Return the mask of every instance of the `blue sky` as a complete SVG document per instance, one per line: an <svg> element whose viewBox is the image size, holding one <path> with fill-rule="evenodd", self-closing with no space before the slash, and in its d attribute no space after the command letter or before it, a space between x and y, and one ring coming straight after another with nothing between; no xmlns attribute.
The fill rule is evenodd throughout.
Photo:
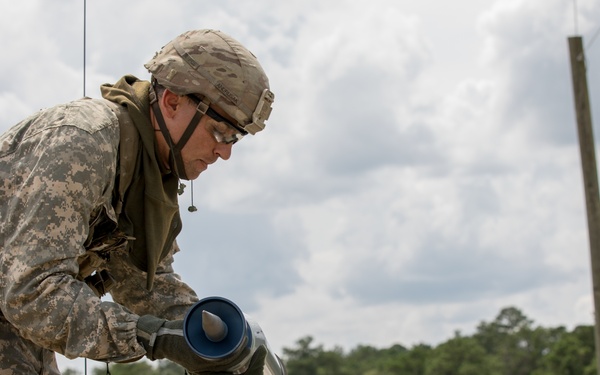
<svg viewBox="0 0 600 375"><path fill-rule="evenodd" d="M593 308L585 207L571 84L567 37L577 33L585 37L592 119L598 119L600 40L592 40L600 27L600 2L590 0L433 1L375 0L367 3L346 1L237 1L87 0L86 95L99 98L98 86L129 73L148 79L143 66L159 48L181 32L195 28L217 28L233 36L254 52L268 74L277 100L265 131L236 145L230 160L217 162L193 184L196 213L188 214L189 194L182 196L184 226L175 268L200 296L220 295L236 301L244 311L260 322L275 350L292 346L301 336L312 335L318 343L350 349L359 344L381 347L444 342L458 330L470 334L481 320L491 321L503 306L516 306L541 326L592 324ZM78 98L83 94L83 2L72 0L59 2L3 0L0 18L0 107L0 132L37 109Z"/></svg>

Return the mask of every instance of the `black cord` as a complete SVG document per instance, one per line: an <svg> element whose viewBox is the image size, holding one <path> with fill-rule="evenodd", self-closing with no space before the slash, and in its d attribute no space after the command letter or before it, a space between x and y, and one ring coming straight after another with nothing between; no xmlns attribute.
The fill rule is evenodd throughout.
<svg viewBox="0 0 600 375"><path fill-rule="evenodd" d="M190 180L191 186L191 204L188 208L188 211L191 212L195 212L198 210L196 206L194 205L193 200L193 191L194 193L193 184L193 180Z"/></svg>

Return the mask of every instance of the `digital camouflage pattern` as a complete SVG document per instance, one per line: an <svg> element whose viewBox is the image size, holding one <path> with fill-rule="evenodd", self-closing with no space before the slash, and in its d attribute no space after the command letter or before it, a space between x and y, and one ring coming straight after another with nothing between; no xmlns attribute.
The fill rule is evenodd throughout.
<svg viewBox="0 0 600 375"><path fill-rule="evenodd" d="M85 357L102 361L122 361L140 358L146 353L135 337L138 315L151 314L167 319L181 319L189 307L198 300L196 295L173 271L171 265L176 246L158 269L153 290L146 290L146 275L129 264L124 248L126 240L116 227L116 217L111 202L117 171L117 156L119 148L119 126L117 118L105 100L82 99L38 112L13 127L0 137L0 374L59 374L53 352L61 353L68 358ZM106 269L114 279L115 284L111 292L114 302L102 301L99 297L100 292L83 281L92 273Z"/></svg>
<svg viewBox="0 0 600 375"><path fill-rule="evenodd" d="M262 130L271 112L271 106L274 100L274 95L269 89L269 80L255 56L241 44L230 36L217 30L204 29L185 32L171 41L160 50L145 66L161 85L180 95L199 94L205 97L210 104L216 105L236 120L240 127L252 134Z"/></svg>

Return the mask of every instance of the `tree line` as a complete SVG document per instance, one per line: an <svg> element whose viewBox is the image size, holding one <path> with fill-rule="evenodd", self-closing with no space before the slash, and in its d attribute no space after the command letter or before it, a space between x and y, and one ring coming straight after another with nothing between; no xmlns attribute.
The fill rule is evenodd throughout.
<svg viewBox="0 0 600 375"><path fill-rule="evenodd" d="M346 352L341 347L326 350L322 345L316 344L312 336L301 337L292 348L283 348L283 358L289 375L496 375L597 375L597 367L595 356L594 326L580 325L569 331L563 326L547 328L537 326L516 307L507 307L502 309L493 321L479 323L474 334L466 336L457 331L452 338L436 346L421 344L408 348L399 344L383 349L360 345ZM93 375L149 375L183 375L184 369L168 361L158 361L157 365L142 361L129 364L111 364L109 369L93 369ZM68 369L63 375L80 375L76 370Z"/></svg>

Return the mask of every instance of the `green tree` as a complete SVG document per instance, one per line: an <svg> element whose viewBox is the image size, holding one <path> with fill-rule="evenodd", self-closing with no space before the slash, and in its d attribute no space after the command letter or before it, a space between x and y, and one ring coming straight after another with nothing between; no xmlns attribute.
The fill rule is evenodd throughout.
<svg viewBox="0 0 600 375"><path fill-rule="evenodd" d="M436 347L430 355L425 367L424 375L477 375L486 374L491 375L500 374L495 362L488 355L485 350L475 338L471 337L462 337L457 331L454 338Z"/></svg>
<svg viewBox="0 0 600 375"><path fill-rule="evenodd" d="M485 349L487 353L497 353L506 345L506 338L525 329L531 328L532 323L521 311L513 307L508 307L502 309L493 322L489 323L481 322L477 328L477 332L475 336L481 346Z"/></svg>
<svg viewBox="0 0 600 375"><path fill-rule="evenodd" d="M357 374L354 372L348 372L344 367L344 363L345 361L343 352L341 348L337 347L330 351L323 351L318 355L316 359L317 365L317 371L314 375L350 375Z"/></svg>
<svg viewBox="0 0 600 375"><path fill-rule="evenodd" d="M348 366L354 368L357 373L361 374L369 369L365 367L370 363L374 362L380 355L380 351L374 347L370 346L359 345L355 349L351 350L347 356L346 361Z"/></svg>
<svg viewBox="0 0 600 375"><path fill-rule="evenodd" d="M144 361L138 361L138 362L123 364L120 363L110 364L109 368L111 375L159 375L159 372L148 363ZM106 368L95 368L93 371L93 375L106 375L107 373Z"/></svg>
<svg viewBox="0 0 600 375"><path fill-rule="evenodd" d="M313 375L317 374L318 365L317 365L316 360L323 351L322 346L312 347L313 337L307 336L300 339L296 342L298 348L283 348L283 355L286 362L286 367L290 375Z"/></svg>
<svg viewBox="0 0 600 375"><path fill-rule="evenodd" d="M185 369L181 366L176 363L166 360L158 360L157 374L164 375L181 375L185 373Z"/></svg>
<svg viewBox="0 0 600 375"><path fill-rule="evenodd" d="M382 364L382 375L396 375L400 374L413 375L425 375L425 366L432 353L432 349L430 345L420 344L407 351L404 347L404 351L396 350L396 354L394 356L391 351L384 357ZM400 345L396 345L396 347L402 347Z"/></svg>
<svg viewBox="0 0 600 375"><path fill-rule="evenodd" d="M594 326L578 326L571 332L567 332L562 326L560 337L556 340L542 360L539 367L532 375L594 375L597 373L595 357Z"/></svg>
<svg viewBox="0 0 600 375"><path fill-rule="evenodd" d="M359 345L359 346L349 352L349 353L346 357L344 370L350 374L384 375L380 371L374 372L375 365L380 359L382 355L380 350L370 346Z"/></svg>
<svg viewBox="0 0 600 375"><path fill-rule="evenodd" d="M548 343L552 336L552 331L542 328L533 328L533 321L528 318L518 309L514 307L503 308L492 323L481 323L478 327L474 337L493 359L490 363L494 362L502 365L501 374L510 375L530 375L538 366L544 354L548 349Z"/></svg>
<svg viewBox="0 0 600 375"><path fill-rule="evenodd" d="M312 336L307 336L298 340L296 349L284 348L283 353L289 375L352 375L356 372L346 372L343 367L344 359L343 351L338 347L331 351L325 351L321 345L311 347L313 340Z"/></svg>

